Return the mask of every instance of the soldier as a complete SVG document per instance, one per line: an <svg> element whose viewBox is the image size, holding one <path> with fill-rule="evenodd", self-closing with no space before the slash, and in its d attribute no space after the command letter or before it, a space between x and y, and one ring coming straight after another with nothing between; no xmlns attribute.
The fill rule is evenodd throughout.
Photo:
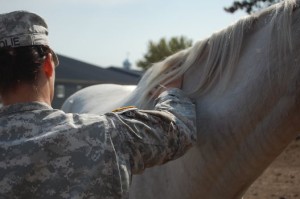
<svg viewBox="0 0 300 199"><path fill-rule="evenodd" d="M49 46L47 25L41 17L33 13L22 11L16 11L0 15L0 94L4 106L0 110L0 198L98 198L105 199L128 198L129 187L132 174L141 173L145 168L155 166L177 158L184 154L196 140L195 117L195 107L180 89L171 87L181 87L180 81L174 81L167 90L161 93L157 99L155 110L139 110L135 108L131 108L102 115L74 114L67 114L62 111L50 108L54 93L55 68L59 62L57 56Z"/></svg>

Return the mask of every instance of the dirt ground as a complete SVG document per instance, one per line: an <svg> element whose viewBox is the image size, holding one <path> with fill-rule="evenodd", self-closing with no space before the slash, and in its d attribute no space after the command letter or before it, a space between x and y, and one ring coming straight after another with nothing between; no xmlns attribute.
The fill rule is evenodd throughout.
<svg viewBox="0 0 300 199"><path fill-rule="evenodd" d="M243 199L300 199L300 135L296 140L289 145L286 149L270 166L255 182L248 190L245 195Z"/></svg>

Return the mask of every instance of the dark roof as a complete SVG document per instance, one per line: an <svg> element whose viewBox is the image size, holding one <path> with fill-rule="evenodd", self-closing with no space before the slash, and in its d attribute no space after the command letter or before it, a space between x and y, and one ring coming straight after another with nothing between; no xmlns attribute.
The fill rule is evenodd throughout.
<svg viewBox="0 0 300 199"><path fill-rule="evenodd" d="M62 55L58 55L60 63L56 70L56 81L71 81L91 83L105 83L128 84L137 84L141 76L141 75L135 72L126 71L120 72L123 70L118 70L116 67L104 68L77 60Z"/></svg>
<svg viewBox="0 0 300 199"><path fill-rule="evenodd" d="M123 68L111 66L106 69L112 70L116 72L124 73L126 74L135 76L140 77L143 75L144 71L136 70L130 70Z"/></svg>

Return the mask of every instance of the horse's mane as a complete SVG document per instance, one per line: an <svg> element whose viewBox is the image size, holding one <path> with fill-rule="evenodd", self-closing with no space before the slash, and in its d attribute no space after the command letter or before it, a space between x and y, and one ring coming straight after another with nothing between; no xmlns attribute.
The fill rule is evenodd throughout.
<svg viewBox="0 0 300 199"><path fill-rule="evenodd" d="M296 6L296 0L286 0L283 2L275 5L259 13L256 13L241 19L237 22L227 28L215 33L210 37L201 41L199 41L189 48L181 51L168 57L163 61L153 64L151 68L146 72L140 81L135 92L131 97L139 99L136 103L139 107L144 108L142 104L146 104L149 100L149 92L159 85L162 84L166 84L182 75L192 66L202 67L201 73L197 74L199 76L196 88L191 92L187 94L191 96L196 93L199 95L203 94L209 90L220 77L225 75L229 81L230 76L234 70L239 58L244 39L245 34L250 31L253 24L255 22L262 16L270 15L271 19L270 24L270 37L277 37L281 39L275 39L275 40L282 51L277 53L284 53L286 50L291 49L291 17L293 10ZM200 60L204 58L206 59L205 63L199 64Z"/></svg>

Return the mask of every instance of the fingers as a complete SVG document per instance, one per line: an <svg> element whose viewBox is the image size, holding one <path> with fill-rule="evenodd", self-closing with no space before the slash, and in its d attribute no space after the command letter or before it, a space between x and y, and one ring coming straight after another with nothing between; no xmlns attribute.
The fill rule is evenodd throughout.
<svg viewBox="0 0 300 199"><path fill-rule="evenodd" d="M158 85L151 90L149 94L151 97L152 98L157 98L163 91L167 90L167 87L164 86L160 84L161 85Z"/></svg>
<svg viewBox="0 0 300 199"><path fill-rule="evenodd" d="M163 92L170 88L177 88L181 89L182 88L183 76L180 76L180 77L170 82L165 85L160 84L155 87L150 91L149 95L154 98L156 98Z"/></svg>
<svg viewBox="0 0 300 199"><path fill-rule="evenodd" d="M165 85L165 87L170 88L177 88L181 89L182 88L183 76L180 76L180 77L169 83Z"/></svg>

